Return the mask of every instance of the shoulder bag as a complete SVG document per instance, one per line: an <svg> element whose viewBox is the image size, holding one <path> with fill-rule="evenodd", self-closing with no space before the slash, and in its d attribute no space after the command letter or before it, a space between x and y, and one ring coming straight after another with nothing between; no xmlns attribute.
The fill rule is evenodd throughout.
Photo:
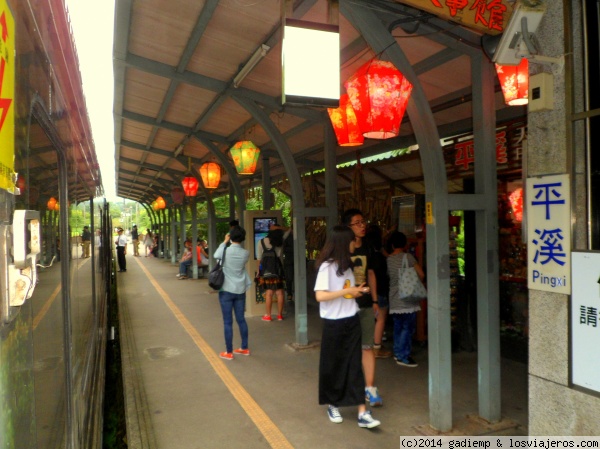
<svg viewBox="0 0 600 449"><path fill-rule="evenodd" d="M222 288L224 281L223 265L224 265L227 247L225 247L223 253L223 257L216 265L208 274L208 282L209 286L215 290L219 290Z"/></svg>
<svg viewBox="0 0 600 449"><path fill-rule="evenodd" d="M399 296L402 301L417 302L427 297L427 292L418 275L414 267L408 267L408 259L406 254L403 255L402 268L399 269Z"/></svg>

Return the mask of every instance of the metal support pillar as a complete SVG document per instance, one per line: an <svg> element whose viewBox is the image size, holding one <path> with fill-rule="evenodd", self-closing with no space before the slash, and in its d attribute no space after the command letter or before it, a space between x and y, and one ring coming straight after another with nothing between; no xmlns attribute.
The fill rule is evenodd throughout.
<svg viewBox="0 0 600 449"><path fill-rule="evenodd" d="M194 197L191 206L192 210L191 237L192 244L191 248L192 252L192 273L193 279L198 279L198 266L196 250L198 234L197 211L197 202L196 197Z"/></svg>
<svg viewBox="0 0 600 449"><path fill-rule="evenodd" d="M171 246L171 263L175 264L177 260L176 257L176 234L177 236L176 227L177 221L176 216L179 209L176 205L173 205L170 210L171 212L171 242L170 240Z"/></svg>
<svg viewBox="0 0 600 449"><path fill-rule="evenodd" d="M271 199L271 179L270 172L269 157L263 157L262 160L263 164L262 171L262 180L263 206L263 210L270 210L273 206Z"/></svg>
<svg viewBox="0 0 600 449"><path fill-rule="evenodd" d="M326 219L328 233L339 221L338 212L337 178L336 157L336 138L332 128L328 122L324 129L324 157L325 179L325 196L327 212Z"/></svg>
<svg viewBox="0 0 600 449"><path fill-rule="evenodd" d="M485 209L476 211L476 229L477 241L476 250L477 272L477 312L479 392L479 416L491 422L501 421L500 349L499 284L498 251L497 177L496 160L496 144L495 140L496 128L494 82L496 76L494 66L482 54L471 58L472 64L473 119L474 131L474 155L475 193L484 196Z"/></svg>

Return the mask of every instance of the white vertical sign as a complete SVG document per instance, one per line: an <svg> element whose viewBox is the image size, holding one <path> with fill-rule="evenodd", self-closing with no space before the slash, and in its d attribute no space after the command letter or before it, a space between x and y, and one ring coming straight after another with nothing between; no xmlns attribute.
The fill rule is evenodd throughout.
<svg viewBox="0 0 600 449"><path fill-rule="evenodd" d="M600 392L600 324L599 320L600 300L600 252L572 252L572 287L571 308L572 362L572 380L574 384Z"/></svg>
<svg viewBox="0 0 600 449"><path fill-rule="evenodd" d="M565 294L571 294L571 271L570 267L571 235L570 179L567 174L528 178L526 195L528 268L528 288Z"/></svg>

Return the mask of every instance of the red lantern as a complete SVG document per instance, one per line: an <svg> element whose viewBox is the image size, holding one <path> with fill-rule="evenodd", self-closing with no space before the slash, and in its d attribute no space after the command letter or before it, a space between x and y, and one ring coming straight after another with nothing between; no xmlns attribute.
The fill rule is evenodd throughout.
<svg viewBox="0 0 600 449"><path fill-rule="evenodd" d="M518 222L522 222L523 214L523 189L519 187L509 195L509 199L515 220Z"/></svg>
<svg viewBox="0 0 600 449"><path fill-rule="evenodd" d="M19 174L16 182L16 186L19 190L19 195L24 193L24 192L26 188L26 180L24 176L20 174Z"/></svg>
<svg viewBox="0 0 600 449"><path fill-rule="evenodd" d="M496 69L506 104L512 106L528 104L528 87L529 81L528 62L528 58L523 58L518 66L504 66L496 64Z"/></svg>
<svg viewBox="0 0 600 449"><path fill-rule="evenodd" d="M254 174L256 169L257 164L260 153L260 149L251 141L239 141L231 147L230 150L231 155L238 174Z"/></svg>
<svg viewBox="0 0 600 449"><path fill-rule="evenodd" d="M205 188L210 189L216 189L219 184L221 176L221 170L220 166L216 163L212 162L205 162L201 167L199 171Z"/></svg>
<svg viewBox="0 0 600 449"><path fill-rule="evenodd" d="M182 184L184 192L186 197L192 197L196 196L199 184L196 178L192 176L188 176L183 179Z"/></svg>
<svg viewBox="0 0 600 449"><path fill-rule="evenodd" d="M364 141L364 138L358 124L356 115L351 103L350 103L348 94L343 94L340 98L340 104L339 108L328 108L328 112L339 146L355 146L362 145Z"/></svg>
<svg viewBox="0 0 600 449"><path fill-rule="evenodd" d="M346 81L345 86L356 115L358 123L364 137L370 138L383 139L395 137L399 134L400 125L412 90L412 85L396 68L390 61L372 60L362 66L351 78Z"/></svg>
<svg viewBox="0 0 600 449"><path fill-rule="evenodd" d="M172 199L174 203L179 205L183 203L183 200L185 193L182 187L176 186L172 188L171 193Z"/></svg>

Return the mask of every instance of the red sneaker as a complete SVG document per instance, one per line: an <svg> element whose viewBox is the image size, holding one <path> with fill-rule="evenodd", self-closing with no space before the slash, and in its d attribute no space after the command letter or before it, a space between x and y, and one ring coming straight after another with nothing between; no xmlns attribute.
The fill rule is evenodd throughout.
<svg viewBox="0 0 600 449"><path fill-rule="evenodd" d="M262 320L265 321L270 321L268 322L272 321L272 319L270 315L263 315Z"/></svg>
<svg viewBox="0 0 600 449"><path fill-rule="evenodd" d="M233 360L234 358L233 353L223 352L222 351L219 355L220 358L227 360Z"/></svg>
<svg viewBox="0 0 600 449"><path fill-rule="evenodd" d="M284 319L282 315L278 315L277 318L278 321L283 321L283 319Z"/></svg>
<svg viewBox="0 0 600 449"><path fill-rule="evenodd" d="M240 349L235 349L233 352L236 354L247 356L251 355L249 349L245 349L239 348Z"/></svg>

